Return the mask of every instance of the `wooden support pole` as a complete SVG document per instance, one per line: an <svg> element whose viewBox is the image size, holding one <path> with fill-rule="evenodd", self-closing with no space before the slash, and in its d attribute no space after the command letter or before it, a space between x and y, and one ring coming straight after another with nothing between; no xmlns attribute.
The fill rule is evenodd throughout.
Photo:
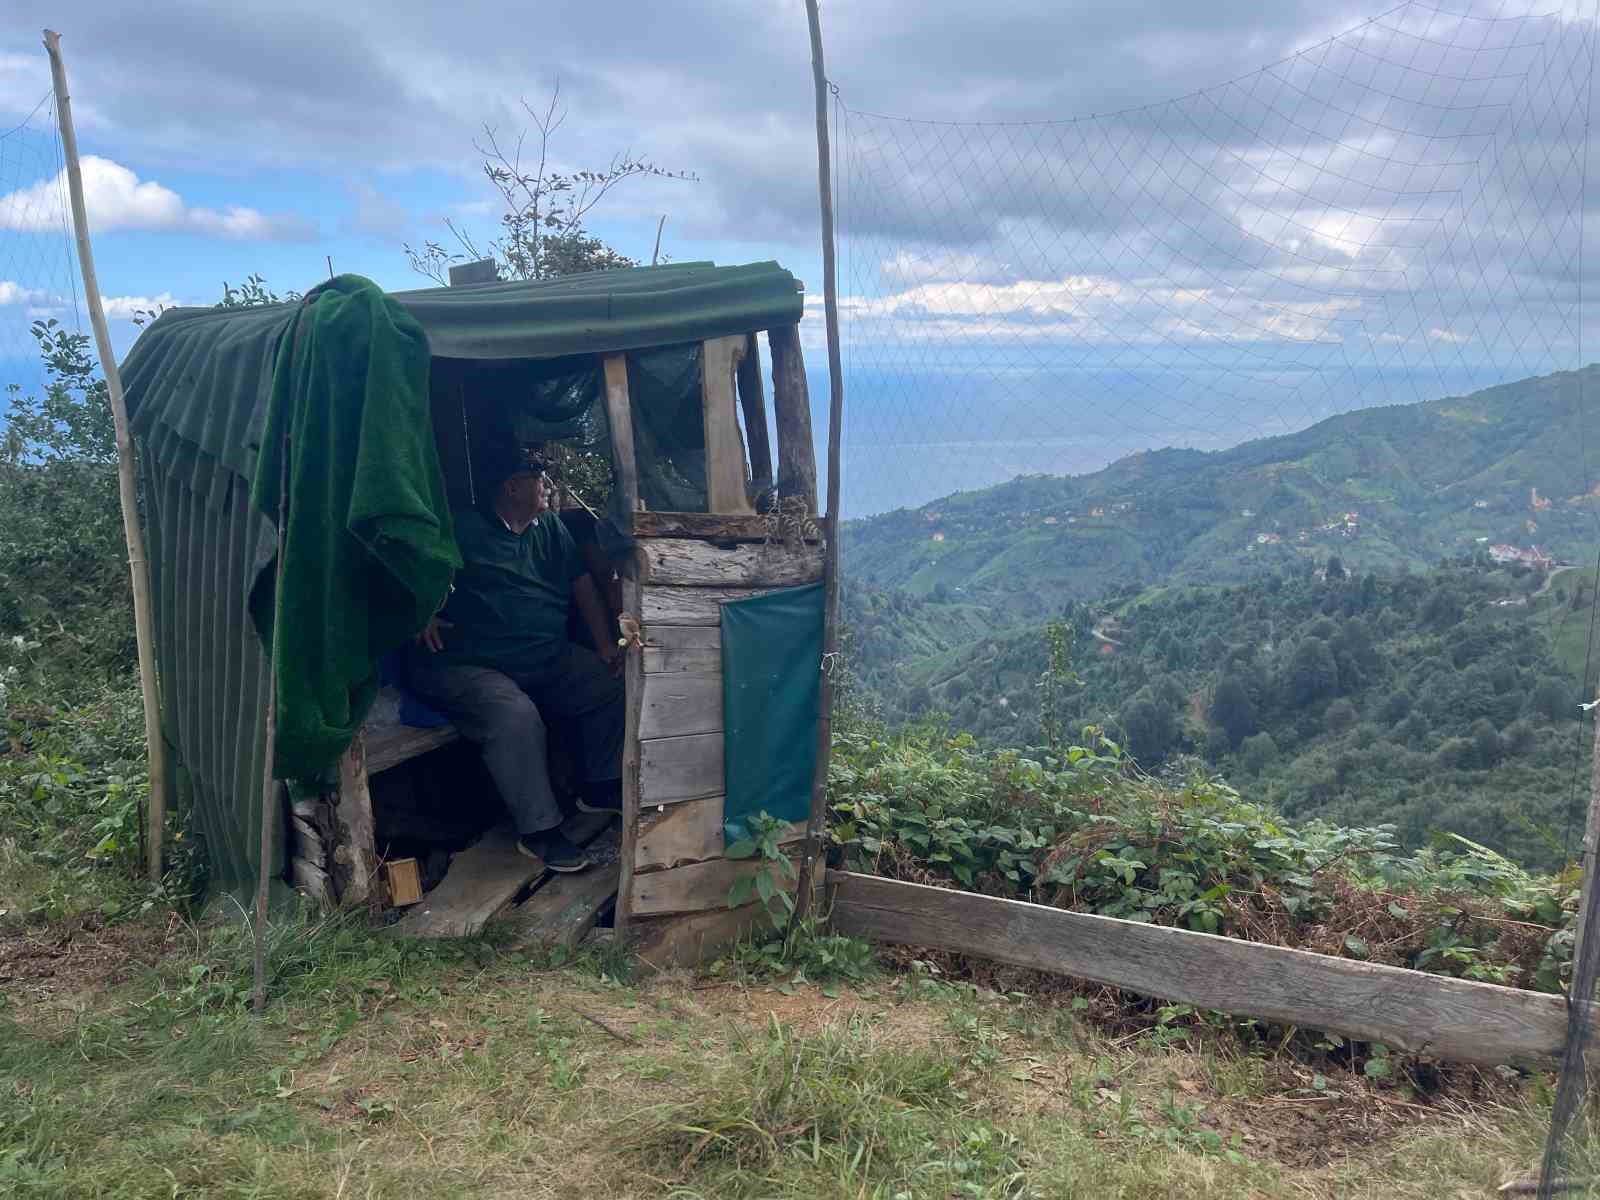
<svg viewBox="0 0 1600 1200"><path fill-rule="evenodd" d="M736 372L748 346L744 336L730 336L706 340L702 345L702 417L706 454L707 508L709 512L723 514L754 514L748 491L748 479L744 446L737 419Z"/></svg>
<svg viewBox="0 0 1600 1200"><path fill-rule="evenodd" d="M827 783L831 756L831 719L833 699L833 677L838 661L840 459L843 389L838 314L834 224L827 115L828 88L817 0L807 0L812 58L818 156L818 170L824 278L824 306L830 381L830 413L827 474L827 516L825 521L824 630L815 766L805 848L799 873L796 918L806 917L813 893L812 884L825 833Z"/></svg>
<svg viewBox="0 0 1600 1200"><path fill-rule="evenodd" d="M276 532L276 559L274 567L274 598L273 642L266 646L268 693L265 716L265 740L260 801L259 860L252 935L253 943L253 1011L258 1015L264 1011L266 983L266 934L268 921L275 825L278 819L278 785L275 769L275 736L277 696L275 647L280 611L289 481L289 436L286 428L280 449L280 472Z"/></svg>
<svg viewBox="0 0 1600 1200"><path fill-rule="evenodd" d="M134 461L122 383L107 325L91 248L78 151L58 33L45 29L43 36L51 66L58 120L66 165L76 245L98 354L111 405L118 456L119 493L132 587L137 651L144 715L149 785L147 828L147 872L152 883L160 883L163 871L163 845L168 779L166 751L161 730L160 705L154 657L154 633L147 559L139 520Z"/></svg>
<svg viewBox="0 0 1600 1200"><path fill-rule="evenodd" d="M622 767L622 804L619 876L614 926L619 936L626 932L631 916L629 895L634 866L640 811L641 748L639 740L644 684L642 648L635 639L627 648L625 663L625 728ZM632 517L638 510L638 479L633 436L626 358L615 354L604 359L606 398L615 483L622 496L629 526L622 532L632 535ZM622 579L624 612L635 620L642 621L642 589L638 565L631 562Z"/></svg>
<svg viewBox="0 0 1600 1200"><path fill-rule="evenodd" d="M799 496L804 499L808 513L818 512L815 455L807 381L797 325L768 330L769 347L772 359L773 411L778 460L776 484L780 497Z"/></svg>
<svg viewBox="0 0 1600 1200"><path fill-rule="evenodd" d="M761 368L759 341L755 333L748 334L744 356L738 364L737 385L748 445L752 485L758 494L770 489L774 483L772 455Z"/></svg>
<svg viewBox="0 0 1600 1200"><path fill-rule="evenodd" d="M638 475L629 397L626 357L621 354L605 357L603 364L615 488L622 494L626 526L621 532L631 536L633 532L633 517L639 506Z"/></svg>
<svg viewBox="0 0 1600 1200"><path fill-rule="evenodd" d="M330 867L337 885L339 904L344 907L364 903L373 919L381 915L383 905L378 873L374 814L371 800L364 732L358 730L350 745L338 761L338 793L335 808L335 846Z"/></svg>
<svg viewBox="0 0 1600 1200"><path fill-rule="evenodd" d="M1591 762L1591 789L1581 853L1582 881L1578 910L1575 917L1568 1002L1568 1026L1537 1189L1540 1197L1554 1195L1562 1163L1570 1159L1568 1143L1574 1120L1581 1114L1592 1085L1589 1077L1596 1069L1597 1049L1592 1042L1596 982L1600 972L1600 955L1592 944L1590 916L1597 901L1596 859L1600 849L1600 712L1596 713Z"/></svg>

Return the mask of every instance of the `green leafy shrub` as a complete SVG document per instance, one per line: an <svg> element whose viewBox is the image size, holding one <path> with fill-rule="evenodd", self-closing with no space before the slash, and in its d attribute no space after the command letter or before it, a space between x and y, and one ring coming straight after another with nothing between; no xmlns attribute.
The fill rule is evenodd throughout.
<svg viewBox="0 0 1600 1200"><path fill-rule="evenodd" d="M1549 991L1558 990L1570 953L1576 875L1535 876L1488 848L1452 835L1411 854L1401 850L1393 827L1347 828L1313 822L1296 826L1200 770L1174 785L1141 776L1096 729L1058 758L982 750L971 737L921 727L890 734L877 727L840 728L830 780L833 839L851 869L1039 902L1069 909L1392 964L1435 973Z"/></svg>

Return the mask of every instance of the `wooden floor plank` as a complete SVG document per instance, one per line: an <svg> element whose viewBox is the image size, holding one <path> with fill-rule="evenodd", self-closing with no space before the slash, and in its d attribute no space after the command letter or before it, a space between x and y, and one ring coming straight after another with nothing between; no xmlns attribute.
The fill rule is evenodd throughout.
<svg viewBox="0 0 1600 1200"><path fill-rule="evenodd" d="M509 829L493 829L472 846L453 857L444 879L400 920L387 929L392 935L403 937L457 937L475 935L495 915L510 904L519 892L543 873L543 864L518 852L515 835Z"/></svg>
<svg viewBox="0 0 1600 1200"><path fill-rule="evenodd" d="M619 884L616 864L601 864L581 873L558 875L548 881L524 903L506 914L496 923L512 930L518 943L536 942L572 947L594 926L600 914L614 899Z"/></svg>
<svg viewBox="0 0 1600 1200"><path fill-rule="evenodd" d="M388 931L396 937L470 937L511 904L515 897L531 884L536 886L546 873L542 863L518 852L514 833L509 828L501 827L489 831L476 844L453 856L444 879ZM565 820L561 829L575 844L586 845L604 832L616 819L614 815L578 812Z"/></svg>

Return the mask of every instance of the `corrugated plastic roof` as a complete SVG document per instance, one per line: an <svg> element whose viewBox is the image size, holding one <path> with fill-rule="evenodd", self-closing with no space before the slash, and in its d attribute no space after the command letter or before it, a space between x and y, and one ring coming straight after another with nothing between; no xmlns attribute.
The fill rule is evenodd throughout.
<svg viewBox="0 0 1600 1200"><path fill-rule="evenodd" d="M511 282L429 289L392 294L423 324L434 357L477 359L534 359L635 350L785 326L800 320L804 298L797 278L773 261L732 267L693 263L600 272L545 281ZM202 455L197 485L215 462L248 479L252 471L277 342L293 317L293 303L244 309L180 308L167 311L138 339L122 368L133 430L153 455L170 467Z"/></svg>

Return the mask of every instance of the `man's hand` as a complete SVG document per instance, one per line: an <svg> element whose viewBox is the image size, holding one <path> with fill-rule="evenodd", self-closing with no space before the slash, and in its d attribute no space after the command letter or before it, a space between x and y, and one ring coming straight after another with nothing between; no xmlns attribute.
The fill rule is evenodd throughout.
<svg viewBox="0 0 1600 1200"><path fill-rule="evenodd" d="M431 618L428 624L422 632L418 634L416 640L434 654L444 649L442 631L453 627L452 623L444 621L436 616Z"/></svg>

